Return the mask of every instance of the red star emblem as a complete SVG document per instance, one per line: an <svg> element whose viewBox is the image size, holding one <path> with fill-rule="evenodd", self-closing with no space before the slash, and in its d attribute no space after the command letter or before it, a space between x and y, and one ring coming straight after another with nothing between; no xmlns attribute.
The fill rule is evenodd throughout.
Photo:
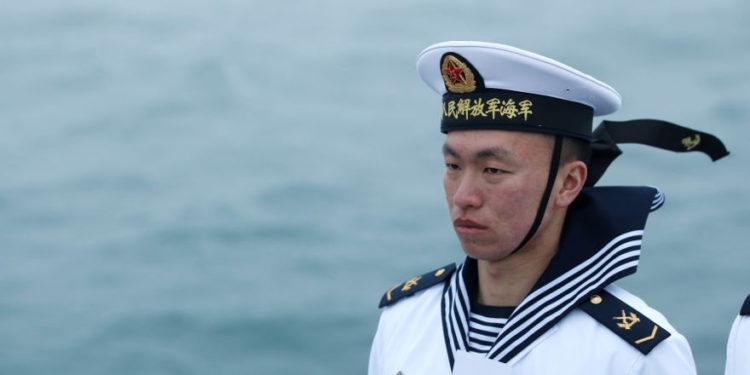
<svg viewBox="0 0 750 375"><path fill-rule="evenodd" d="M466 82L462 74L463 69L456 66L453 62L449 61L447 69L445 69L445 73L446 73L453 84L464 83Z"/></svg>

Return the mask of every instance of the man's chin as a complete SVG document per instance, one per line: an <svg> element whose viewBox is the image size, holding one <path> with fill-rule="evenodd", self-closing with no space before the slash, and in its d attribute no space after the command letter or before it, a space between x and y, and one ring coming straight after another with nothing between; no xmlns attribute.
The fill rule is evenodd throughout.
<svg viewBox="0 0 750 375"><path fill-rule="evenodd" d="M503 260L512 255L512 249L498 249L497 247L481 246L474 244L466 244L462 242L462 247L464 251L467 256L474 259L479 260L490 262L495 262Z"/></svg>

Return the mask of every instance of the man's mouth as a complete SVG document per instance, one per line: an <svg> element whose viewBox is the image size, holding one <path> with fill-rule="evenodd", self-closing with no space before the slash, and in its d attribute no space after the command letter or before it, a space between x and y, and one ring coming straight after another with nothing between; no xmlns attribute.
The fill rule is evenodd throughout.
<svg viewBox="0 0 750 375"><path fill-rule="evenodd" d="M482 233L489 228L476 222L469 219L461 218L456 218L453 223L455 229L458 234L467 235L471 235L478 234Z"/></svg>

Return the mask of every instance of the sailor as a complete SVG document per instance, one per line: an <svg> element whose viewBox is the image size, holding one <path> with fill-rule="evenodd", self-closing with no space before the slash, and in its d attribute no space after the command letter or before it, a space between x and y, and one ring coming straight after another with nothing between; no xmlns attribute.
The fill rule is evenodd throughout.
<svg viewBox="0 0 750 375"><path fill-rule="evenodd" d="M674 151L702 151L715 160L728 153L721 142L711 135L662 121L603 122L592 134L593 117L613 113L620 107L621 97L612 87L554 60L510 46L478 42L446 42L430 46L418 55L417 66L420 77L442 97L441 131L447 135L443 148L445 163L444 187L452 223L466 256L464 263L447 265L390 287L381 299L382 313L371 349L369 375L466 374L693 374L695 367L689 344L660 313L613 282L636 271L646 217L664 203L664 195L654 187L593 187L606 168L621 153L616 143L639 143Z"/></svg>
<svg viewBox="0 0 750 375"><path fill-rule="evenodd" d="M727 345L727 360L725 370L725 375L750 375L750 294L745 300L742 306L739 314L734 321L730 333Z"/></svg>

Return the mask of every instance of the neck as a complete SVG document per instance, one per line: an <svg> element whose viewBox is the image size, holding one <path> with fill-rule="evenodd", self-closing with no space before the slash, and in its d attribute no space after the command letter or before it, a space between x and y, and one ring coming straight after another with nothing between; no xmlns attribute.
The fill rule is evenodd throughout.
<svg viewBox="0 0 750 375"><path fill-rule="evenodd" d="M493 261L477 260L478 273L478 302L489 306L517 306L526 296L541 276L558 250L564 215L548 225L544 232L539 233L520 250L504 259Z"/></svg>

